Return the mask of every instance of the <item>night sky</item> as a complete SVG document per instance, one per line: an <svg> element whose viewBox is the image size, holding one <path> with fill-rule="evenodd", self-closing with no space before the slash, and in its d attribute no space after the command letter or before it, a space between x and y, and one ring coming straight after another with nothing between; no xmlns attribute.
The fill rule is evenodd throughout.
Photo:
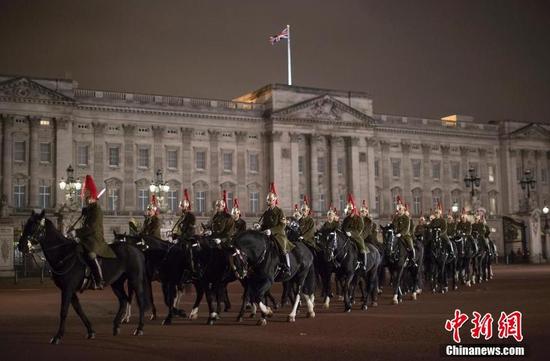
<svg viewBox="0 0 550 361"><path fill-rule="evenodd" d="M357 0L310 1L292 0L198 0L194 1L126 0L88 1L62 0L0 0L0 74L76 79L82 88L230 99L270 83L286 83L286 40L272 47L267 39L282 30L287 23L291 25L294 85L369 92L373 96L375 113L435 117L456 113L474 116L477 120L512 119L550 123L550 1L508 0L361 1Z"/></svg>

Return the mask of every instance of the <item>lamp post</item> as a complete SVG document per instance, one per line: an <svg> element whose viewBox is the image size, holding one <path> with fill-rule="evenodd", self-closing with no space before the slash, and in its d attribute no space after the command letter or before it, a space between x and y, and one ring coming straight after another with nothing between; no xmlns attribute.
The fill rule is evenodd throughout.
<svg viewBox="0 0 550 361"><path fill-rule="evenodd" d="M163 177L163 173L161 169L158 169L155 175L155 177L151 182L149 189L151 193L155 195L158 200L160 209L164 210L166 207L164 194L168 192L170 189L169 185L164 181Z"/></svg>
<svg viewBox="0 0 550 361"><path fill-rule="evenodd" d="M58 184L60 189L64 192L65 196L65 201L62 205L57 214L58 218L58 229L63 233L63 211L68 210L69 212L73 211L77 208L79 199L80 192L82 188L82 184L80 179L74 177L74 170L70 164L66 170L67 175L66 179L62 178L61 179Z"/></svg>
<svg viewBox="0 0 550 361"><path fill-rule="evenodd" d="M524 208L526 212L528 212L530 207L530 200L531 190L534 190L535 188L536 181L533 177L530 170L528 169L524 171L524 175L523 176L519 182L522 190L527 191L526 193L525 206Z"/></svg>
<svg viewBox="0 0 550 361"><path fill-rule="evenodd" d="M451 207L451 212L452 210L453 214L455 214L459 211L459 207L458 203L455 202Z"/></svg>
<svg viewBox="0 0 550 361"><path fill-rule="evenodd" d="M474 204L475 188L480 186L480 180L481 180L479 176L477 176L475 169L471 166L468 171L469 175L464 178L464 183L466 188L471 188L472 208L473 209L474 208Z"/></svg>
<svg viewBox="0 0 550 361"><path fill-rule="evenodd" d="M549 255L550 228L548 222L548 214L550 211L549 207L546 205L542 208L542 212L543 214L545 219L544 230L544 236L543 253L543 257L548 261L550 254Z"/></svg>

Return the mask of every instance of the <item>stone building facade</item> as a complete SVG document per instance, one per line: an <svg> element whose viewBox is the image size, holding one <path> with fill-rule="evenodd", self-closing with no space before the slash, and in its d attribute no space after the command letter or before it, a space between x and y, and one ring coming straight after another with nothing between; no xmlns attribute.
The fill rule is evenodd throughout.
<svg viewBox="0 0 550 361"><path fill-rule="evenodd" d="M352 192L358 203L364 199L379 222L387 222L394 207L397 194L409 204L414 218L427 213L439 200L447 210L455 203L461 208L486 208L497 241L502 248L502 216L518 213L525 195L518 183L525 170L530 169L537 183L531 194L532 206L540 207L550 202L550 130L544 125L511 121L480 122L465 116L430 119L374 113L372 99L365 93L272 84L232 100L203 99L80 89L75 81L0 76L1 156L1 187L5 212L15 221L25 217L32 208L58 209L65 199L57 185L70 163L78 176L93 174L100 189L107 188L101 203L107 214L106 227L124 227L129 216L141 214L149 199L149 185L158 169L162 169L171 190L166 196L167 219L173 218L184 187L190 190L194 211L205 217L211 215L212 205L224 188L231 198L238 197L246 218L251 220L262 212L269 182L275 181L282 208L287 212L307 194L317 217L322 217L331 203L341 211L347 192ZM472 166L482 181L473 199L463 180Z"/></svg>

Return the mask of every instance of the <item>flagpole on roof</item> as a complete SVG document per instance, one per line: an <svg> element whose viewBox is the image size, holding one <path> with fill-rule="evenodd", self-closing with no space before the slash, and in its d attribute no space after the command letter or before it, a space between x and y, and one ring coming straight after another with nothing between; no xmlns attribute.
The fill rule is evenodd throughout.
<svg viewBox="0 0 550 361"><path fill-rule="evenodd" d="M292 81L291 62L291 57L290 38L290 25L287 25L288 36L287 40L287 44L288 64L288 85L292 85Z"/></svg>

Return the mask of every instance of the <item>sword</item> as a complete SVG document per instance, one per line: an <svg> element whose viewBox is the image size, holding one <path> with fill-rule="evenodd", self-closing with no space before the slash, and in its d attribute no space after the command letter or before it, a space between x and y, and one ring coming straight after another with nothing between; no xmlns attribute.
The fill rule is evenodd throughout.
<svg viewBox="0 0 550 361"><path fill-rule="evenodd" d="M84 215L85 214L81 214L79 218L67 229L67 233L71 232L79 221L81 220ZM105 193L106 189L105 187L98 195L97 198L98 199Z"/></svg>

